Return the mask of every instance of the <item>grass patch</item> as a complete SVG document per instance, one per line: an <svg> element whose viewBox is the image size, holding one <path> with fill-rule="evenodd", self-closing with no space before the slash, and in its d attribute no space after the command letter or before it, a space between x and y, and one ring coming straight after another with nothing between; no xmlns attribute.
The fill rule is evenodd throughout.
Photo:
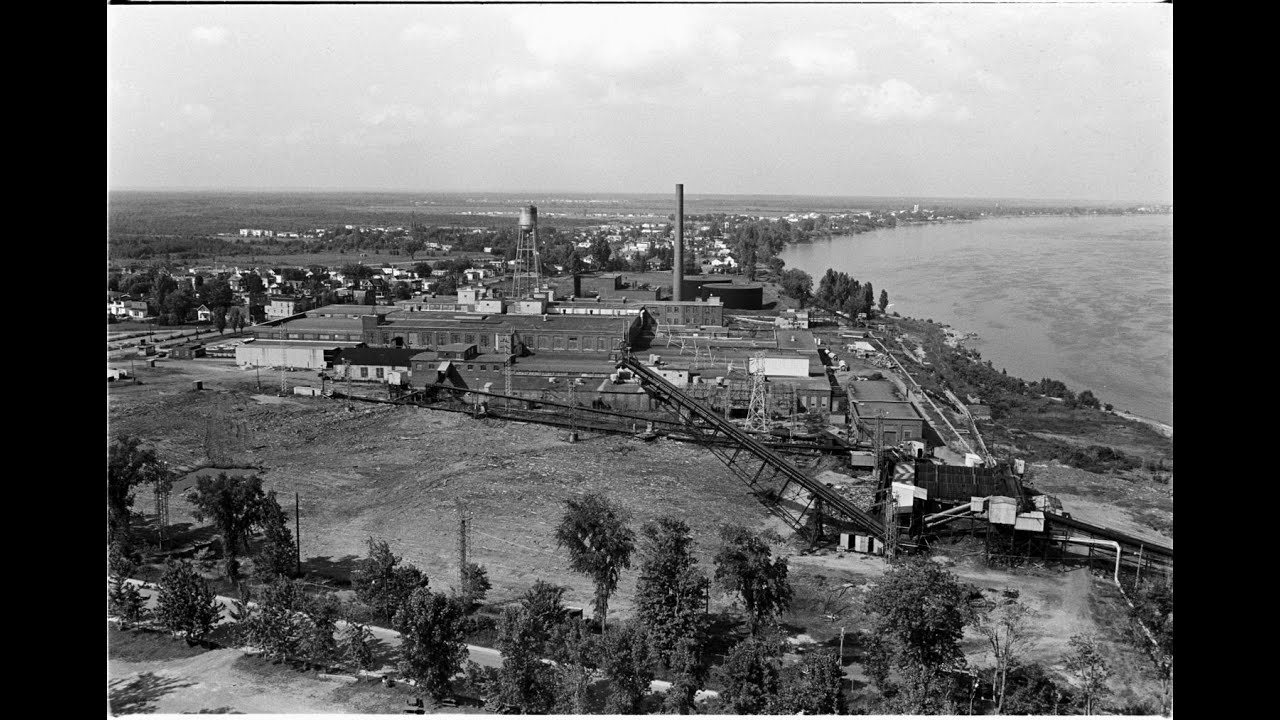
<svg viewBox="0 0 1280 720"><path fill-rule="evenodd" d="M210 644L190 645L184 640L173 637L165 632L147 628L137 628L122 630L114 626L108 626L108 655L110 659L128 662L146 662L172 660L193 657L207 652L216 646Z"/></svg>

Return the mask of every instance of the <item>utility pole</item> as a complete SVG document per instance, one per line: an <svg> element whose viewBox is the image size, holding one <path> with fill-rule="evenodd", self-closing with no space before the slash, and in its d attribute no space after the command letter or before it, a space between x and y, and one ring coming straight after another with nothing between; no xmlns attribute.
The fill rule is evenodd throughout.
<svg viewBox="0 0 1280 720"><path fill-rule="evenodd" d="M301 575L300 529L300 504L299 495L295 490L295 539L296 561L296 574Z"/></svg>

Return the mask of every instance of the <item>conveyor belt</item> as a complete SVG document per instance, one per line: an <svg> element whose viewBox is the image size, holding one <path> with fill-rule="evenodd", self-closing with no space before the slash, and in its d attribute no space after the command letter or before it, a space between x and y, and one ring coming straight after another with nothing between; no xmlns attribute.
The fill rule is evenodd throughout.
<svg viewBox="0 0 1280 720"><path fill-rule="evenodd" d="M642 364L632 355L627 355L618 366L631 371L654 397L674 412L696 437L703 438L722 461L757 493L771 510L802 534L809 535L812 514L816 512L848 523L856 528L879 537L885 535L883 522L824 484L809 477L756 439L681 391L658 374ZM731 441L727 450L715 443L719 435ZM761 463L757 469L753 463L747 468L749 457ZM800 487L804 492L797 493L792 485Z"/></svg>

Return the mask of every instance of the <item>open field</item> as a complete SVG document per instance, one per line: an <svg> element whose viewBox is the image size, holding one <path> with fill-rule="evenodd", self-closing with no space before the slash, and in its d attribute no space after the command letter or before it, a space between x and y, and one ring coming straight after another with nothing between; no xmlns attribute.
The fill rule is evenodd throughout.
<svg viewBox="0 0 1280 720"><path fill-rule="evenodd" d="M585 436L567 444L558 430L415 408L357 404L351 413L340 400L277 395L280 373L244 371L227 360L202 359L190 361L161 360L155 368L138 368L140 385L111 385L108 394L109 434L138 434L174 467L207 465L210 442L221 466L260 469L265 483L289 509L294 491L300 495L302 560L309 580L344 587L370 536L387 540L395 552L424 570L439 591L456 584L456 503L461 500L474 516L470 559L487 567L493 585L489 602L512 600L539 578L567 586L567 604L590 609L591 583L570 571L551 534L566 496L601 491L635 512L634 526L662 514L677 514L693 528L702 567L710 573L717 526L726 521L784 530L713 456L697 447L664 439L647 445L627 438ZM1034 659L1061 672L1068 637L1079 632L1099 632L1114 656L1113 691L1154 698L1159 686L1149 662L1122 640L1121 605L1107 580L1085 570L1032 569L1009 571L984 567L979 548L962 545L938 550L953 572L993 597L1012 587L1036 613ZM844 667L855 697L869 690L859 659L865 649L863 598L887 567L879 558L826 552L790 556L797 601L781 623L795 645L838 646L840 627L846 630ZM288 678L272 670L273 681L240 679L247 666L213 653L163 662L112 661L111 678L184 677L198 684L239 683L239 694L282 695L293 706L285 711L367 711L334 699L326 684L293 672ZM1036 467L1036 487L1060 496L1070 511L1137 533L1146 507L1130 506L1114 489L1119 480L1074 470ZM187 476L174 487L170 545L210 539L213 528L197 523L182 495L196 480ZM611 619L632 615L636 570L625 571L610 607ZM981 639L970 630L963 644L972 664L989 665ZM216 693L174 708L221 707L268 712L219 700ZM287 385L316 384L315 372L285 373ZM731 599L713 590L711 612L733 612ZM150 495L139 492L136 509L150 516ZM785 543L778 552L795 553L798 547ZM205 390L193 391L193 380L202 380Z"/></svg>

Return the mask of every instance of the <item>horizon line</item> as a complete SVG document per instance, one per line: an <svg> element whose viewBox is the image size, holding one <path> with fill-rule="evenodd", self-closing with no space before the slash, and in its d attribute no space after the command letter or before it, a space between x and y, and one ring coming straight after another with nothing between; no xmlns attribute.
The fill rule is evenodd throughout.
<svg viewBox="0 0 1280 720"><path fill-rule="evenodd" d="M417 193L450 195L484 193L511 195L538 195L561 194L584 195L618 195L665 196L670 193L658 191L593 191L558 189L539 190L481 189L430 190L407 188L340 188L284 186L238 188L201 186L156 187L136 186L108 187L108 193L116 192L189 193L218 193L241 194L290 192L294 193L407 194ZM1099 199L998 196L931 195L925 194L872 195L846 194L734 192L686 193L686 197L779 197L847 199L917 199L983 201L992 202L1006 200L1025 202L1040 202L1106 205L1173 205L1173 200L1105 200Z"/></svg>

